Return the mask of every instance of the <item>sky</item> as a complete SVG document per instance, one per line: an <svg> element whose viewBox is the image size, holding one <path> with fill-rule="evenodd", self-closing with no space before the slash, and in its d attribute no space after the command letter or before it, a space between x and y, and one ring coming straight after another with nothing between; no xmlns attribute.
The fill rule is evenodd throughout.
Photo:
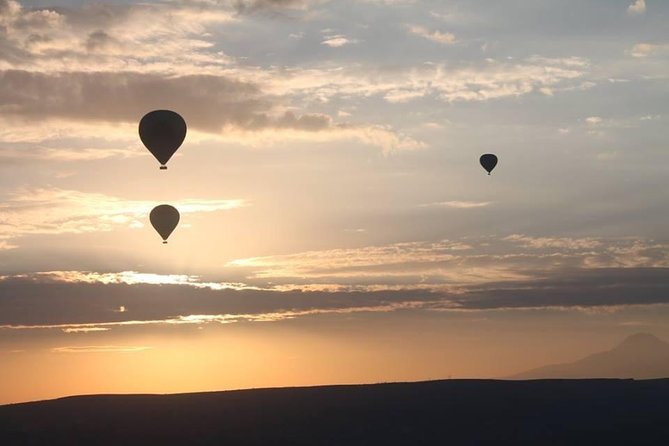
<svg viewBox="0 0 669 446"><path fill-rule="evenodd" d="M0 404L85 393L180 392L257 387L503 376L609 348L631 333L648 332L669 339L669 155L666 130L669 118L669 3L658 0L441 0L222 0L150 1L0 0ZM138 138L138 120L154 108L179 112L188 124L187 138L164 172ZM164 246L148 221L150 209L166 202L181 212L181 223ZM500 163L489 177L477 162L482 153L496 153Z"/></svg>

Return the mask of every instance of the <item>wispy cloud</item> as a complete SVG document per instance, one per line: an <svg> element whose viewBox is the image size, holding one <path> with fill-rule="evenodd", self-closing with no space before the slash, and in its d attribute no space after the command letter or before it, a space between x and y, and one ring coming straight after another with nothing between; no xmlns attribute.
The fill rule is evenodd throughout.
<svg viewBox="0 0 669 446"><path fill-rule="evenodd" d="M233 60L215 46L211 39L210 30L240 22L240 15L265 11L306 10L310 0L238 0L174 2L170 1L118 4L108 2L56 8L25 8L16 0L6 0L0 19L1 30L0 53L10 55L0 63L0 69L24 69L42 72L105 71L122 71L179 74L213 74L230 65Z"/></svg>
<svg viewBox="0 0 669 446"><path fill-rule="evenodd" d="M51 352L58 353L130 353L139 352L151 349L153 347L141 346L127 346L105 345L100 345L96 346L66 346L53 348Z"/></svg>
<svg viewBox="0 0 669 446"><path fill-rule="evenodd" d="M280 70L273 73L257 72L251 74L270 91L282 95L307 96L327 101L340 97L361 97L380 96L391 102L405 102L418 98L431 97L447 103L485 101L520 96L550 88L553 94L566 90L582 88L589 70L589 61L579 58L546 58L534 56L523 60L515 61L505 61L489 60L484 63L458 67L441 63L430 63L416 67L387 70L359 65L340 67Z"/></svg>
<svg viewBox="0 0 669 446"><path fill-rule="evenodd" d="M17 245L13 244L6 240L1 240L0 238L0 251L4 250L8 250L15 249L18 247Z"/></svg>
<svg viewBox="0 0 669 446"><path fill-rule="evenodd" d="M628 52L631 56L638 58L644 58L649 57L655 55L660 55L669 53L669 44L663 43L652 43L642 42L634 45Z"/></svg>
<svg viewBox="0 0 669 446"><path fill-rule="evenodd" d="M255 12L265 10L272 10L291 9L302 10L307 8L314 0L229 0L227 1L219 2L219 4L223 3L223 4L227 3L232 5L240 12Z"/></svg>
<svg viewBox="0 0 669 446"><path fill-rule="evenodd" d="M51 271L35 273L25 277L31 277L39 280L43 280L67 283L112 284L120 284L133 285L140 284L163 285L184 285L199 288L206 288L214 290L233 289L237 290L250 289L260 289L241 283L219 282L205 282L201 281L199 276L176 274L166 274L144 273L132 271L125 271L114 273L102 273L86 271ZM126 306L120 306L115 312L123 313L127 311Z"/></svg>
<svg viewBox="0 0 669 446"><path fill-rule="evenodd" d="M629 5L628 9L628 13L632 15L636 15L643 14L646 12L646 4L645 0L634 0L632 4Z"/></svg>
<svg viewBox="0 0 669 446"><path fill-rule="evenodd" d="M441 290L478 283L529 280L539 272L556 271L566 268L669 267L668 245L635 239L610 239L555 237L538 237L516 234L497 239L471 238L462 241L412 242L370 247L307 252L294 254L240 259L229 262L226 267L245 269L249 280L263 280L283 289L382 289L421 288Z"/></svg>
<svg viewBox="0 0 669 446"><path fill-rule="evenodd" d="M343 308L318 308L302 310L290 310L251 314L212 314L200 315L194 314L172 318L153 320L133 320L114 322L95 322L79 324L0 325L0 330L60 330L66 333L84 333L109 331L115 328L145 326L182 326L216 324L227 324L243 322L276 322L295 319L300 317L324 315L340 315L360 313L385 313L404 310L419 309L441 309L454 308L452 304L437 300L433 301L419 301L395 302L391 304L363 305L352 306ZM99 351L94 347L81 347L74 351L59 350L58 352L113 352L127 350L116 350L113 346L101 346ZM152 347L135 347L138 350L128 350L129 352L149 349ZM77 348L75 347L61 347L61 349ZM121 349L134 347L119 347ZM108 347L110 350L103 350ZM88 351L89 348L94 350Z"/></svg>
<svg viewBox="0 0 669 446"><path fill-rule="evenodd" d="M74 327L62 328L63 332L68 333L84 333L103 332L111 330L109 329L111 328L103 327L87 326L84 326L80 327Z"/></svg>
<svg viewBox="0 0 669 446"><path fill-rule="evenodd" d="M91 71L118 71L167 72L178 73L217 70L229 63L229 59L220 51L210 51L211 43L205 36L208 28L235 21L235 9L216 7L211 4L190 2L181 5L175 2L156 4L121 5L97 4L80 7L49 9L26 9L14 0L8 0L2 19L4 38L0 44L0 51L13 56L5 59L0 68L30 69L42 72Z"/></svg>
<svg viewBox="0 0 669 446"><path fill-rule="evenodd" d="M422 26L416 25L406 25L409 33L426 39L440 44L444 44L448 45L456 43L456 38L454 34L449 32L444 32L437 30L432 31Z"/></svg>
<svg viewBox="0 0 669 446"><path fill-rule="evenodd" d="M312 131L291 128L273 129L263 129L251 131L240 129L229 129L220 137L224 140L241 143L251 147L267 147L278 141L292 140L319 143L343 141L353 141L381 149L384 154L389 154L393 152L419 150L427 147L426 143L404 132L394 130L391 126L383 125L360 125L341 123L331 125L319 131Z"/></svg>
<svg viewBox="0 0 669 446"><path fill-rule="evenodd" d="M505 241L510 241L519 244L522 248L543 249L555 249L578 250L586 251L602 247L606 242L592 238L580 238L558 237L533 237L524 235L514 234L504 238Z"/></svg>
<svg viewBox="0 0 669 446"><path fill-rule="evenodd" d="M484 207L489 206L491 202L462 201L445 201L441 202L438 202L423 204L420 205L420 207L434 207L436 208L443 207L459 209L467 209Z"/></svg>
<svg viewBox="0 0 669 446"><path fill-rule="evenodd" d="M337 48L358 42L354 39L350 39L343 35L334 35L330 36L326 36L324 40L320 43L333 48Z"/></svg>
<svg viewBox="0 0 669 446"><path fill-rule="evenodd" d="M0 241L4 241L6 247L13 245L10 241L19 237L34 234L46 234L81 233L107 231L122 227L129 228L142 228L146 222L150 211L157 203L149 201L126 200L108 195L53 188L36 188L34 189L22 189L8 195L0 204L0 210L4 216L0 223ZM206 200L189 199L175 201L173 204L182 214L231 210L250 205L242 199L220 200Z"/></svg>

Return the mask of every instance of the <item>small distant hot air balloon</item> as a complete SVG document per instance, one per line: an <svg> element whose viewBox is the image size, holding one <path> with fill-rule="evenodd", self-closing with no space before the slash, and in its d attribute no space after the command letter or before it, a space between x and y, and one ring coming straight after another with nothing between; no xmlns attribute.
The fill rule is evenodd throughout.
<svg viewBox="0 0 669 446"><path fill-rule="evenodd" d="M164 204L155 207L150 213L150 221L155 230L159 233L163 240L163 244L167 244L167 239L177 226L180 219L180 213L171 205Z"/></svg>
<svg viewBox="0 0 669 446"><path fill-rule="evenodd" d="M480 164L488 173L489 176L491 172L494 169L498 162L498 159L496 155L492 154L483 154L480 158Z"/></svg>
<svg viewBox="0 0 669 446"><path fill-rule="evenodd" d="M160 170L167 169L166 164L183 142L185 138L187 130L186 122L178 113L168 110L155 110L146 114L141 120L139 124L139 135L141 140L146 147L161 164Z"/></svg>

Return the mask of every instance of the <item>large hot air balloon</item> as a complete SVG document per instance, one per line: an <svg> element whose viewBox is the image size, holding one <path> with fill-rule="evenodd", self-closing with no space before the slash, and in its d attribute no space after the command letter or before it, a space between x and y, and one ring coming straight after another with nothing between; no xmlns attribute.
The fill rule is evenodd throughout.
<svg viewBox="0 0 669 446"><path fill-rule="evenodd" d="M494 169L498 162L498 159L496 155L492 154L483 154L480 158L480 163L484 169L488 172L489 176L491 172Z"/></svg>
<svg viewBox="0 0 669 446"><path fill-rule="evenodd" d="M146 114L141 120L139 124L139 135L141 140L146 147L161 164L160 169L167 169L166 164L183 142L185 138L187 130L186 122L178 113L168 110L155 110Z"/></svg>
<svg viewBox="0 0 669 446"><path fill-rule="evenodd" d="M150 213L150 221L152 225L162 238L165 245L168 238L178 224L180 217L179 212L171 205L164 204L155 207Z"/></svg>

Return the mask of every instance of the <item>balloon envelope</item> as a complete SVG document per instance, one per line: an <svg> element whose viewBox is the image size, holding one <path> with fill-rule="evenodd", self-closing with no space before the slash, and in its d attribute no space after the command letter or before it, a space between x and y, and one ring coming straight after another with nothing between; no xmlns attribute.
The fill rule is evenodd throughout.
<svg viewBox="0 0 669 446"><path fill-rule="evenodd" d="M485 154L480 157L480 163L484 169L488 172L488 176L491 172L494 169L498 162L498 159L496 155L492 154Z"/></svg>
<svg viewBox="0 0 669 446"><path fill-rule="evenodd" d="M152 225L162 238L164 243L167 243L167 239L176 227L180 219L179 212L171 205L164 204L155 207L150 214L150 221Z"/></svg>
<svg viewBox="0 0 669 446"><path fill-rule="evenodd" d="M139 135L142 142L161 164L161 169L166 169L165 165L183 142L185 138L187 130L186 122L178 113L168 110L155 110L146 114L141 120L139 124Z"/></svg>

